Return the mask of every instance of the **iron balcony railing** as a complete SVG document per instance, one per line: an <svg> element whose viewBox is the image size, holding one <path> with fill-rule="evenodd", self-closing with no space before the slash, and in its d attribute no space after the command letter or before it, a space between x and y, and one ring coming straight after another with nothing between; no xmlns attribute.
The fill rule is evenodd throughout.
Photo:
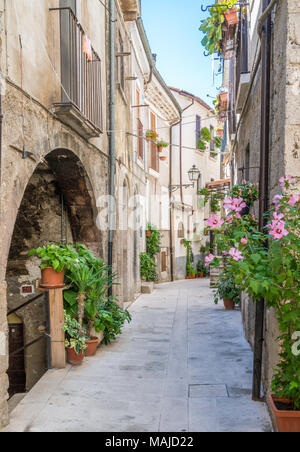
<svg viewBox="0 0 300 452"><path fill-rule="evenodd" d="M91 59L83 50L83 44L87 37L87 35L78 21L72 9L68 7L62 8L50 8L50 11L59 11L60 17L60 43L61 65L61 82L62 88L61 103L73 104L92 125L101 131L102 129L102 92L101 69L101 62L100 58L91 45L90 47Z"/></svg>

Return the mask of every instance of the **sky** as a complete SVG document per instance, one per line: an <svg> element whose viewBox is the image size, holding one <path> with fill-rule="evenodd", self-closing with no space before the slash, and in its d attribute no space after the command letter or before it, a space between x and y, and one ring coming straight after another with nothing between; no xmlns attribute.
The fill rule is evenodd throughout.
<svg viewBox="0 0 300 452"><path fill-rule="evenodd" d="M212 61L211 56L205 57L203 53L204 49L201 43L202 38L202 34L199 30L202 20L208 16L208 12L201 12L201 5L207 6L215 3L211 0L142 0L142 17L150 45L153 53L157 55L157 67L159 71L168 85L188 91L197 96L198 96L211 105L213 99L208 98L207 93L215 98L217 93L216 88L221 86L222 82L222 76L218 74L215 78L215 87L213 86L212 67ZM218 63L216 60L215 70L217 73Z"/></svg>

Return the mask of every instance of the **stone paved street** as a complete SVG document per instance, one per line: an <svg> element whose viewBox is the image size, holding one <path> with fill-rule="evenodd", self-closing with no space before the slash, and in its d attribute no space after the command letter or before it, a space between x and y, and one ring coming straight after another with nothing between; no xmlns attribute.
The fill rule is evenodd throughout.
<svg viewBox="0 0 300 452"><path fill-rule="evenodd" d="M240 312L225 312L222 306L214 305L208 280L194 280L159 285L153 294L141 296L130 308L133 316L132 324L126 327L122 336L110 346L100 348L96 357L86 359L81 369L69 367L65 370L48 372L11 414L11 425L4 431L59 432L81 431L131 432L263 432L272 430L266 406L251 401L252 352L244 338Z"/></svg>

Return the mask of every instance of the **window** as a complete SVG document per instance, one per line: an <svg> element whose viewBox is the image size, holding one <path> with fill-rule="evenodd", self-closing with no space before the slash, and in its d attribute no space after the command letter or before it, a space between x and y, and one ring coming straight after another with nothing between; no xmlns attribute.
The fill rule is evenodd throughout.
<svg viewBox="0 0 300 452"><path fill-rule="evenodd" d="M196 148L198 148L198 144L200 139L201 139L201 117L197 115L196 118Z"/></svg>
<svg viewBox="0 0 300 452"><path fill-rule="evenodd" d="M151 148L151 163L150 165L153 170L157 172L159 172L159 159L158 155L157 146L155 142L153 140L150 144ZM155 132L156 132L157 128L157 120L156 115L151 112L150 114L150 118L151 130Z"/></svg>
<svg viewBox="0 0 300 452"><path fill-rule="evenodd" d="M143 125L141 119L141 108L137 106L137 131L138 139L137 137L138 147L138 156L142 161L144 158L144 136ZM137 88L136 93L136 101L138 106L142 105L141 104L141 97L140 92Z"/></svg>
<svg viewBox="0 0 300 452"><path fill-rule="evenodd" d="M118 62L118 80L120 85L124 92L125 88L125 73L124 58L125 57L121 56L117 58ZM124 53L124 45L122 37L120 33L119 32L118 47L118 51L120 54Z"/></svg>
<svg viewBox="0 0 300 452"><path fill-rule="evenodd" d="M178 226L178 238L183 239L185 237L185 233L184 226L183 222L180 222Z"/></svg>

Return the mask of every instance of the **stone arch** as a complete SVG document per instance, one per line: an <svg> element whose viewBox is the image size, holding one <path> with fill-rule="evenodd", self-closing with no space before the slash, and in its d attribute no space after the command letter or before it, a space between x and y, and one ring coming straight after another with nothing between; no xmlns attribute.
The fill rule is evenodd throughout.
<svg viewBox="0 0 300 452"><path fill-rule="evenodd" d="M28 259L28 251L32 248L42 246L45 241L61 241L63 234L67 231L68 241L84 243L100 257L104 257L102 253L102 235L96 225L97 212L95 196L90 179L82 162L76 154L69 150L60 148L48 153L42 163L36 166L25 188L23 197L20 203L14 226L6 268L7 298L8 309L13 309L21 305L24 301L20 293L20 288L22 284L35 286L35 282L40 276L39 263L33 259ZM40 300L17 312L24 324L24 342L26 344L39 337L38 328L46 323L46 305L43 299ZM30 390L47 369L46 354L46 340L33 345L25 356L26 380L26 389ZM69 219L63 223L63 218Z"/></svg>

